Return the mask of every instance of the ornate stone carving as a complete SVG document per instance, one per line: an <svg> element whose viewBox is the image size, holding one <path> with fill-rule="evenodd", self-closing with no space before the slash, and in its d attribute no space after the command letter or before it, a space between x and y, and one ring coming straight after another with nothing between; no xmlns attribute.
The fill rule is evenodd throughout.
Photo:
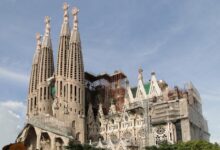
<svg viewBox="0 0 220 150"><path fill-rule="evenodd" d="M115 134L111 134L113 135L110 135L110 140L111 138L112 143L117 143L118 142L118 138Z"/></svg>
<svg viewBox="0 0 220 150"><path fill-rule="evenodd" d="M133 135L129 132L127 131L123 134L123 138L126 139L130 139L132 136Z"/></svg>
<svg viewBox="0 0 220 150"><path fill-rule="evenodd" d="M143 138L144 136L145 138L145 130L143 128L138 131L138 136Z"/></svg>
<svg viewBox="0 0 220 150"><path fill-rule="evenodd" d="M160 135L165 133L165 129L164 128L160 126L160 128L159 126L156 130L156 133Z"/></svg>

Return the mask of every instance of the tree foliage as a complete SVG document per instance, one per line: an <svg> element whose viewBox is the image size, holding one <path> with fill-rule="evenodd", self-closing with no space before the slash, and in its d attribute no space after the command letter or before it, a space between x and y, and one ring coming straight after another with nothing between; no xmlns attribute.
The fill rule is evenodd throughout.
<svg viewBox="0 0 220 150"><path fill-rule="evenodd" d="M70 142L68 146L64 147L68 150L104 150L102 149L93 147L87 144L81 145L83 144L76 144L72 142Z"/></svg>
<svg viewBox="0 0 220 150"><path fill-rule="evenodd" d="M154 146L146 147L146 150L220 150L220 146L216 143L215 144L205 141L191 141L187 142L182 142L175 144L171 144L163 143L158 146Z"/></svg>

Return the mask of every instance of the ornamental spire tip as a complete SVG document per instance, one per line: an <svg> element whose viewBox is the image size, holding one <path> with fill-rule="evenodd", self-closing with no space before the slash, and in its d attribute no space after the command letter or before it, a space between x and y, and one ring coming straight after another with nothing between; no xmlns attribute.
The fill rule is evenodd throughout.
<svg viewBox="0 0 220 150"><path fill-rule="evenodd" d="M139 75L138 76L138 80L142 80L143 82L143 69L140 67L138 71Z"/></svg>
<svg viewBox="0 0 220 150"><path fill-rule="evenodd" d="M74 18L74 25L73 23L74 30L78 30L78 16L77 16L79 12L79 9L76 7L75 6L72 10L72 14Z"/></svg>
<svg viewBox="0 0 220 150"><path fill-rule="evenodd" d="M65 1L63 5L64 15L64 22L68 22L68 10L69 6Z"/></svg>
<svg viewBox="0 0 220 150"><path fill-rule="evenodd" d="M51 20L49 16L45 16L45 26L46 24L45 31L45 35L48 36L50 35L50 20Z"/></svg>
<svg viewBox="0 0 220 150"><path fill-rule="evenodd" d="M37 49L40 49L41 43L41 37L40 33L37 32L36 35L37 45Z"/></svg>

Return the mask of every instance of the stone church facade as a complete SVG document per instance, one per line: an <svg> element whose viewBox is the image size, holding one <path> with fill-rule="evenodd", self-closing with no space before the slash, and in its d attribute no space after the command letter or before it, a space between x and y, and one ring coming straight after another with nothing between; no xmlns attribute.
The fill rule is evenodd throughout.
<svg viewBox="0 0 220 150"><path fill-rule="evenodd" d="M68 4L64 3L63 8L64 12L63 21L59 38L59 44L56 71L54 65L53 50L50 29L50 18L45 16L45 31L42 41L39 32L36 36L37 44L33 60L29 85L27 115L27 120L25 126L16 139L17 142L23 142L28 149L33 150L62 150L71 141L77 143L87 143L96 147L114 150L139 149L151 145L156 145L164 141L171 143L175 143L179 141L187 141L197 139L209 140L208 125L202 114L202 103L198 92L192 83L186 84L183 89L176 86L172 89L164 80L157 80L155 72L151 73L150 81L145 82L142 69L138 69L138 82L136 87L130 87L127 77L122 71L116 71L112 74L103 73L98 75L94 75L84 71L84 67L80 36L78 26L78 15L79 9L73 8L72 12L73 18L73 26L70 30L68 11Z"/></svg>

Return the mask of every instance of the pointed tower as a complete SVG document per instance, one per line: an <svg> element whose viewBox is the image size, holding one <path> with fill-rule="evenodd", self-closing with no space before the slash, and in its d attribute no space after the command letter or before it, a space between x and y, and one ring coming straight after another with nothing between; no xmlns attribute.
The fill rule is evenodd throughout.
<svg viewBox="0 0 220 150"><path fill-rule="evenodd" d="M68 7L69 7L67 3L64 3L63 7L64 13L63 22L61 27L59 43L58 55L57 62L56 81L56 95L57 101L61 103L64 101L66 92L65 82L67 75L68 54L69 50L69 43L70 35L69 22L68 11ZM63 112L60 110L55 113L56 116L54 116L58 118L62 117Z"/></svg>
<svg viewBox="0 0 220 150"><path fill-rule="evenodd" d="M157 77L156 79L156 74L157 73L153 72L151 74L150 86L149 93L149 97L153 97L156 96L157 97L162 95L162 92L158 84Z"/></svg>
<svg viewBox="0 0 220 150"><path fill-rule="evenodd" d="M38 90L38 112L41 113L48 114L52 115L52 99L51 90L49 85L47 81L47 79L53 76L54 72L54 68L53 55L51 39L50 34L50 19L47 15L45 18L46 29L45 27L45 34L44 34L41 48L41 52L39 60L39 68L38 66L39 72L39 76L38 81L39 79Z"/></svg>
<svg viewBox="0 0 220 150"><path fill-rule="evenodd" d="M80 35L78 29L78 18L77 13L78 15L79 9L77 8L73 8L72 13L72 14L74 18L73 24L73 28L71 32L71 35L69 45L68 69L67 75L66 86L67 96L67 100L69 113L65 115L68 119L67 118L67 123L75 127L75 132L77 136L76 136L81 143L85 143L85 117L84 119L85 113L85 95L84 76L84 72L83 59L82 55L81 46Z"/></svg>
<svg viewBox="0 0 220 150"><path fill-rule="evenodd" d="M147 98L147 94L144 87L143 74L143 69L139 68L138 73L139 71L138 78L138 82L136 94L135 100L139 100L146 99Z"/></svg>
<svg viewBox="0 0 220 150"><path fill-rule="evenodd" d="M39 33L36 34L37 45L35 53L33 59L32 65L32 69L30 79L29 86L28 101L28 105L27 114L28 118L32 116L32 115L36 115L37 113L37 93L38 77L38 68L39 60L41 45L41 37Z"/></svg>

